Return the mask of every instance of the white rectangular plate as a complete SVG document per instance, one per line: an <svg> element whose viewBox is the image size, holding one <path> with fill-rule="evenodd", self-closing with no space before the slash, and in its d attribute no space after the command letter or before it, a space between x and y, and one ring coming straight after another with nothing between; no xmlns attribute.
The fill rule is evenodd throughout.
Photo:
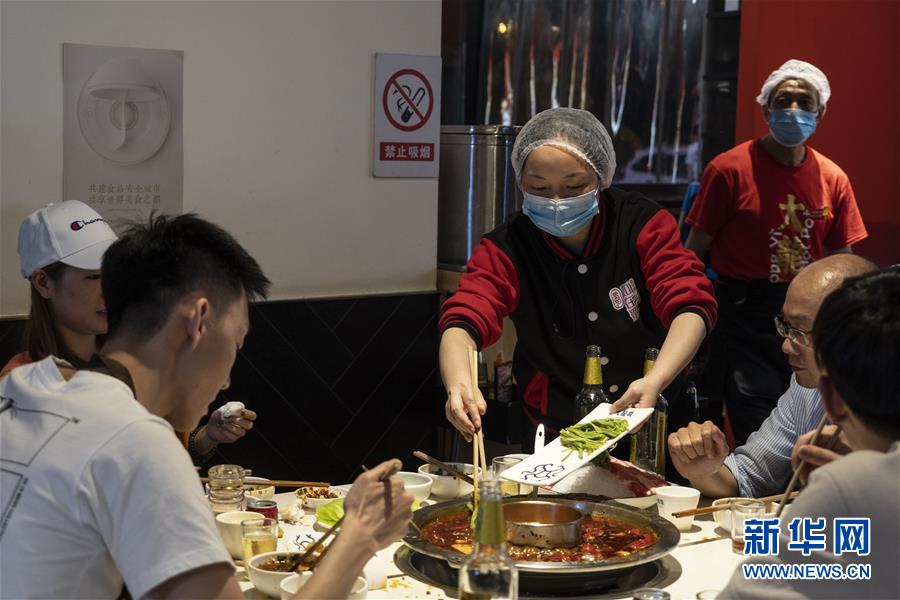
<svg viewBox="0 0 900 600"><path fill-rule="evenodd" d="M556 483L612 446L629 433L637 430L653 413L654 408L629 408L611 415L609 413L610 404L605 403L600 405L578 423L583 423L607 417L626 419L628 423L628 429L617 437L608 441L593 453L583 455L579 458L577 450L564 459L570 450L563 447L559 436L542 449L516 465L502 472L501 477L508 480L531 485L549 486Z"/></svg>

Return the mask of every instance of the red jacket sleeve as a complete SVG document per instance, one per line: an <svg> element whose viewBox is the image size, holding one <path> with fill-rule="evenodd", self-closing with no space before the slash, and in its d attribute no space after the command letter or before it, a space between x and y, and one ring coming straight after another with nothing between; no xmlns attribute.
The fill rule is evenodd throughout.
<svg viewBox="0 0 900 600"><path fill-rule="evenodd" d="M726 176L718 169L710 163L701 176L700 189L685 220L690 225L711 236L715 237L718 232L732 216L734 205L733 192Z"/></svg>
<svg viewBox="0 0 900 600"><path fill-rule="evenodd" d="M479 348L491 345L499 339L503 326L503 318L515 310L519 297L519 285L515 268L510 257L492 242L483 238L473 252L462 277L457 291L444 302L439 326L442 331L455 326L464 328L474 337Z"/></svg>
<svg viewBox="0 0 900 600"><path fill-rule="evenodd" d="M717 305L710 280L705 275L703 265L695 255L681 244L675 219L665 210L660 210L647 222L639 233L636 242L636 247L646 281L652 309L667 329L678 314L689 311L699 314L706 321L707 333L711 331L716 321Z"/></svg>

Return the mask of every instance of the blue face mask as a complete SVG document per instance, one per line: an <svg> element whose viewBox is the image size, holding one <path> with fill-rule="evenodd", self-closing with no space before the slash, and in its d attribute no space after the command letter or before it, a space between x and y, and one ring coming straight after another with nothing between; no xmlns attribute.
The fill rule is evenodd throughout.
<svg viewBox="0 0 900 600"><path fill-rule="evenodd" d="M523 211L538 228L556 237L566 237L574 235L590 222L593 217L600 213L597 198L597 189L576 197L554 200L530 194L523 191L524 198Z"/></svg>
<svg viewBox="0 0 900 600"><path fill-rule="evenodd" d="M796 109L775 109L770 110L768 122L770 132L775 141L783 146L792 147L800 145L815 132L817 113Z"/></svg>

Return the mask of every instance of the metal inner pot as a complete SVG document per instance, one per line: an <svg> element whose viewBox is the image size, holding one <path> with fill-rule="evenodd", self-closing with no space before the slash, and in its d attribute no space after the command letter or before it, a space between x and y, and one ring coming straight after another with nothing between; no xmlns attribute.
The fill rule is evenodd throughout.
<svg viewBox="0 0 900 600"><path fill-rule="evenodd" d="M605 571L615 571L655 561L670 553L678 545L680 534L673 524L657 515L654 510L640 510L623 505L604 497L585 494L563 494L551 497L553 502L570 506L587 515L595 512L650 529L658 537L658 541L652 545L623 557L616 557L594 561L566 562L516 561L519 573L526 572L553 574L594 573ZM435 546L420 536L418 531L412 525L402 541L414 551L445 561L452 568L458 568L467 557L460 552ZM436 504L421 508L413 513L413 522L420 528L435 518L464 510L468 499L463 498ZM510 505L531 500L525 497L503 498L504 513Z"/></svg>
<svg viewBox="0 0 900 600"><path fill-rule="evenodd" d="M574 547L581 542L581 523L584 518L583 513L572 506L548 501L523 501L504 505L505 535L507 541L515 544L546 548L559 547Z"/></svg>

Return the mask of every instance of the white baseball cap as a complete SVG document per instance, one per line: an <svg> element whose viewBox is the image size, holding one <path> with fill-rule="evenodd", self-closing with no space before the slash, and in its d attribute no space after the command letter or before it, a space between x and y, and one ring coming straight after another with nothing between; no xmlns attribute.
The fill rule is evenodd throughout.
<svg viewBox="0 0 900 600"><path fill-rule="evenodd" d="M20 226L18 244L21 272L27 279L37 270L57 262L83 269L100 269L104 252L118 238L112 229L96 211L80 201L70 200L57 204L51 204L30 214Z"/></svg>

